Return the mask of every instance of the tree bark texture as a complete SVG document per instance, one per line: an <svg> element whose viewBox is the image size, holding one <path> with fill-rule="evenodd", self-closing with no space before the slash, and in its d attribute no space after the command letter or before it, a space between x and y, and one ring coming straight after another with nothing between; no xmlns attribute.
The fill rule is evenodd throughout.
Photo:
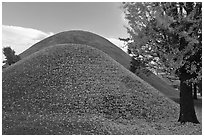
<svg viewBox="0 0 204 137"><path fill-rule="evenodd" d="M189 75L186 73L180 75L180 114L179 119L178 121L182 123L188 122L199 123L199 121L197 119L194 107L194 103L192 93L192 89L191 85L187 85L185 82L186 79L189 79Z"/></svg>

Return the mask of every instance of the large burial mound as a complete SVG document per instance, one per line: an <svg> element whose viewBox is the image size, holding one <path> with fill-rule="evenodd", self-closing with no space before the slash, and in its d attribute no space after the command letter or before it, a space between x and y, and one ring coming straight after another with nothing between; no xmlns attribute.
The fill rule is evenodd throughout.
<svg viewBox="0 0 204 137"><path fill-rule="evenodd" d="M39 51L9 67L2 74L2 130L3 134L176 134L180 133L183 128L175 122L178 116L178 105L158 92L148 84L132 73L105 53L95 48L89 46L77 44L62 44L49 47Z"/></svg>
<svg viewBox="0 0 204 137"><path fill-rule="evenodd" d="M75 44L85 44L98 49L106 53L107 54L126 68L128 69L130 68L130 64L131 58L129 55L106 39L100 36L90 32L84 31L78 31L74 30L76 31L67 31L56 34L45 39L35 44L31 47L20 54L21 58L24 58L44 48L58 44L74 43ZM146 70L144 67L143 71L137 73L139 77L140 77L151 85L158 90L164 94L168 97L174 100L176 99L174 98L179 98L179 93L170 86L163 81L157 76L150 72L150 74L146 76Z"/></svg>

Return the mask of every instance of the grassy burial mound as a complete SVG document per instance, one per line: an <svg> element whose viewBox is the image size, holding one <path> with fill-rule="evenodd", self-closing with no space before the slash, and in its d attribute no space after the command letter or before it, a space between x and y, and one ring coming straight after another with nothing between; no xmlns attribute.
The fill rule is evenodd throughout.
<svg viewBox="0 0 204 137"><path fill-rule="evenodd" d="M131 58L129 55L106 39L100 36L90 32L84 31L65 31L49 37L33 45L33 46L26 50L22 53L20 55L21 58L24 58L42 49L53 45L60 44L70 43L81 44L85 44L91 46L100 50L106 53L107 54L126 68L129 69L130 67L130 62ZM137 72L139 77L140 77L151 85L158 90L164 94L168 97L174 100L176 99L174 98L179 98L179 92L174 89L163 81L157 76L152 73L150 73L147 77L146 72Z"/></svg>
<svg viewBox="0 0 204 137"><path fill-rule="evenodd" d="M182 134L183 127L176 122L178 115L178 105L158 92L148 84L136 76L103 52L90 46L73 44L61 44L61 45L49 47L33 54L30 56L20 61L3 71L2 76L2 130L3 134ZM191 129L186 131L190 134L194 134L194 130L192 126Z"/></svg>

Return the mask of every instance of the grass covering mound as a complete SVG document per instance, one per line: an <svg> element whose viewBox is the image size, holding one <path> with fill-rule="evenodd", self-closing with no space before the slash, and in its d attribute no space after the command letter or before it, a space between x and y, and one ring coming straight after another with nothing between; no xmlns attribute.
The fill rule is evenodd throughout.
<svg viewBox="0 0 204 137"><path fill-rule="evenodd" d="M3 71L2 76L2 133L5 134L175 134L180 133L180 128L176 127L179 132L175 132L175 122L178 116L178 106L173 102L159 93L159 92L147 84L142 80L130 72L102 51L86 45L70 44L61 44L61 45L49 47L33 54L30 56L20 61ZM166 123L172 123L174 120L174 125L169 125Z"/></svg>
<svg viewBox="0 0 204 137"><path fill-rule="evenodd" d="M20 55L21 58L24 58L44 48L58 44L74 43L75 44L84 44L98 49L106 53L107 54L122 65L129 70L130 69L130 65L131 57L126 53L118 47L106 39L96 34L90 32L84 31L75 30L71 31L67 31L56 34L45 39L35 44L31 47L26 50L22 53ZM164 94L171 99L175 100L179 98L179 92L174 89L163 81L157 76L152 73L151 71L147 77L146 73L141 70L137 73L138 76L147 82L152 86ZM146 70L146 68L143 69Z"/></svg>

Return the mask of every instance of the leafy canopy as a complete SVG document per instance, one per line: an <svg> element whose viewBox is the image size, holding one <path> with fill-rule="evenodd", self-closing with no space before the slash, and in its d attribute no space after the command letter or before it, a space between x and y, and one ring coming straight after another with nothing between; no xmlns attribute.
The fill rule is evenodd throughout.
<svg viewBox="0 0 204 137"><path fill-rule="evenodd" d="M152 68L170 75L175 74L179 76L184 73L190 75L187 81L195 82L201 79L202 47L202 3L200 2L195 3L191 2L136 2L138 3L130 2L132 3L127 2L122 5L124 10L125 16L128 21L129 26L127 28L131 40L128 42L128 46L129 50L136 60L140 60L147 65L146 67Z"/></svg>

